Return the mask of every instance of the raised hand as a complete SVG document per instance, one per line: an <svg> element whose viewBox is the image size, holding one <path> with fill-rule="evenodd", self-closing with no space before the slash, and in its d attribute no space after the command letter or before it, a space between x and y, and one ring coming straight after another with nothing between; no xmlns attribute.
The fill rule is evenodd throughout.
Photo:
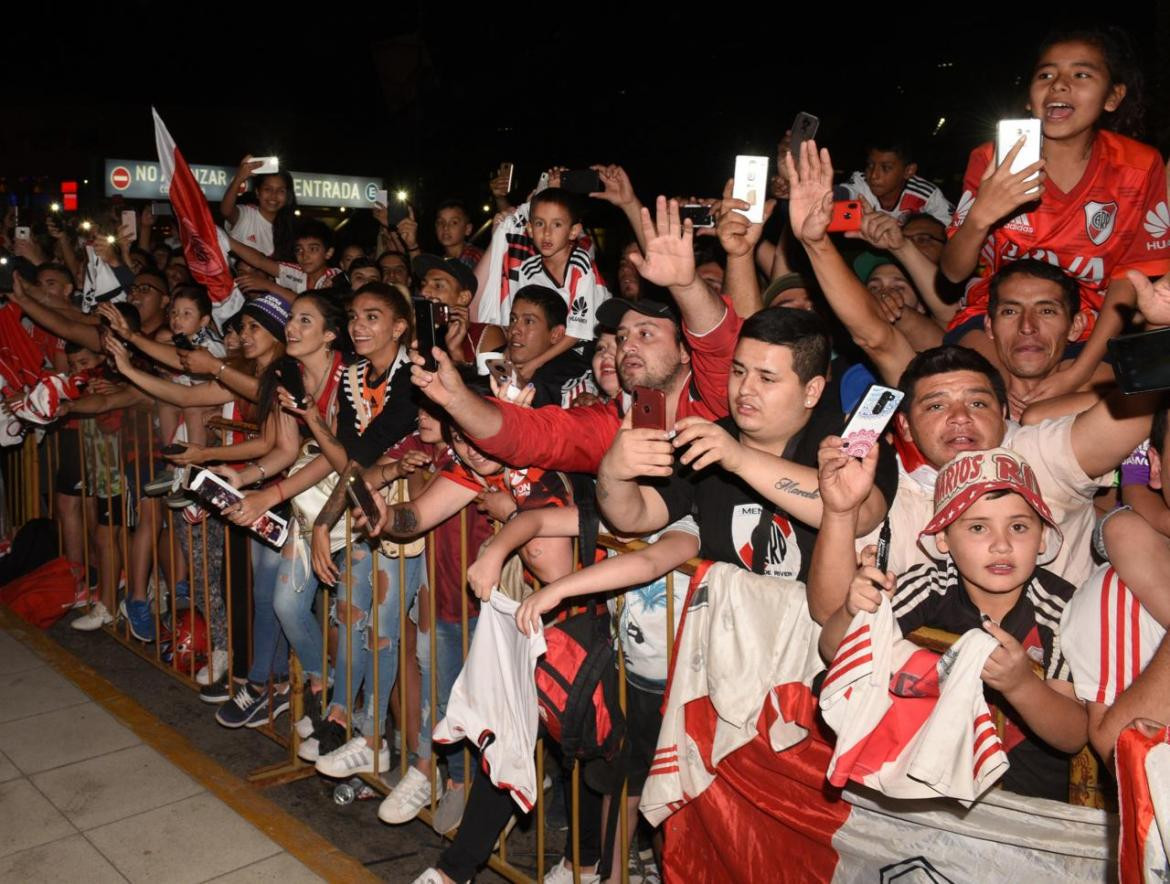
<svg viewBox="0 0 1170 884"><path fill-rule="evenodd" d="M1135 270L1127 270L1126 276L1134 287L1137 298L1137 307L1148 324L1155 326L1170 326L1170 272L1153 283L1143 274Z"/></svg>
<svg viewBox="0 0 1170 884"><path fill-rule="evenodd" d="M618 207L626 206L637 201L629 176L620 165L594 165L589 168L599 173L603 191L590 193L590 197L604 200Z"/></svg>
<svg viewBox="0 0 1170 884"><path fill-rule="evenodd" d="M792 231L802 243L809 245L818 243L826 237L832 209L833 196L832 189L833 166L827 149L818 150L814 141L809 140L802 143L798 166L791 154L786 155L785 164L790 184L789 203L789 220Z"/></svg>
<svg viewBox="0 0 1170 884"><path fill-rule="evenodd" d="M133 334L123 314L111 303L104 302L97 305L97 311L100 317L104 318L112 331L121 339L128 340Z"/></svg>
<svg viewBox="0 0 1170 884"><path fill-rule="evenodd" d="M1021 137L997 167L989 163L968 214L967 219L981 228L988 228L1017 210L1020 206L1040 199L1043 193L1044 163L1042 159L1013 174L1010 170L1013 161L1022 148L1026 138Z"/></svg>
<svg viewBox="0 0 1170 884"><path fill-rule="evenodd" d="M762 222L758 223L751 223L743 212L750 208L750 203L732 197L734 179L729 179L723 191L723 199L717 203L717 223L714 230L707 229L699 231L699 235L708 235L713 233L719 237L720 243L729 257L743 257L753 252L762 235L764 223L769 219L776 204L776 199L770 199L765 202Z"/></svg>
<svg viewBox="0 0 1170 884"><path fill-rule="evenodd" d="M824 508L827 512L846 513L858 511L874 486L880 443L874 445L863 459L859 459L845 453L842 438L838 436L827 436L822 441L818 450L818 486Z"/></svg>
<svg viewBox="0 0 1170 884"><path fill-rule="evenodd" d="M653 283L664 287L689 285L695 278L695 268L693 246L693 225L690 220L680 221L679 204L674 198L668 202L664 196L659 196L656 201L656 214L653 222L648 208L641 208L642 231L646 243L645 256L632 252L628 258L642 277Z"/></svg>
<svg viewBox="0 0 1170 884"><path fill-rule="evenodd" d="M407 217L401 220L396 226L397 231L406 246L408 251L418 249L418 243L417 237L418 227L418 223L414 215L413 207L409 206L407 208L408 213Z"/></svg>

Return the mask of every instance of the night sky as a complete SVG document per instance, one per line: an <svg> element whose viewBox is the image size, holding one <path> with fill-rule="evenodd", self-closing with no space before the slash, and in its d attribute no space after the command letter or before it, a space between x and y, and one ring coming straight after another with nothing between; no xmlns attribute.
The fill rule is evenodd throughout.
<svg viewBox="0 0 1170 884"><path fill-rule="evenodd" d="M922 157L921 173L942 182L953 200L969 149L989 138L999 117L1023 115L1024 91L1039 41L1057 21L1029 10L961 15L949 4L877 6L812 25L777 12L752 12L724 4L703 15L631 13L573 4L573 13L543 7L526 19L513 7L467 14L432 3L415 12L408 3L351 13L341 4L321 4L314 16L293 7L187 5L184 24L165 21L159 4L136 2L19 24L5 50L4 126L0 128L0 171L10 192L30 187L29 175L97 180L102 157L155 158L149 106L156 104L189 162L234 166L245 153L279 155L285 169L384 176L389 187L406 186L423 209L448 196L461 196L478 209L487 199L488 174L503 160L516 162L518 187L528 187L546 165L625 164L643 200L659 192L717 196L739 153L769 153L798 110L821 116L821 136L842 171L861 167L863 142L874 130L909 135ZM1147 79L1148 139L1165 152L1170 147L1169 64L1154 48L1170 44L1170 10L1150 3L1129 5L1108 21L1125 27L1137 42Z"/></svg>

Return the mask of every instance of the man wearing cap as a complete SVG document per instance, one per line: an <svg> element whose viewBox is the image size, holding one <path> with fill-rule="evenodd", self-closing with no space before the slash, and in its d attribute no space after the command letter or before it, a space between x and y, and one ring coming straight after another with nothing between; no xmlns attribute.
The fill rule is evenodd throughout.
<svg viewBox="0 0 1170 884"><path fill-rule="evenodd" d="M1062 542L1060 527L1042 496L1035 472L1028 462L1007 447L961 453L939 470L933 500L933 515L921 531L922 542L933 550L936 560L914 566L900 575L875 568L875 548L865 548L860 569L852 567L856 521L852 502L822 469L822 495L825 512L808 581L808 590L846 599L824 624L821 637L821 654L832 659L858 611L877 611L883 592L891 596L894 615L904 636L922 626L960 634L981 628L1000 641L981 671L988 702L1003 711L1006 719L1003 743L1011 764L1002 785L1016 793L1062 801L1067 799L1069 756L1083 748L1089 736L1086 709L1076 698L1067 661L1061 647L1061 616L1076 587L1042 566L1055 560ZM1040 665L1042 674L1033 671L1032 661Z"/></svg>
<svg viewBox="0 0 1170 884"><path fill-rule="evenodd" d="M680 223L677 202L658 198L656 224L647 209L642 210L643 230L647 240L646 257L630 256L645 280L668 288L678 307L644 299L634 302L611 298L603 304L597 321L617 331L617 367L623 389L628 394L634 386L649 386L664 391L667 427L690 414L714 420L727 415L727 384L731 357L742 320L696 276L690 222ZM412 378L428 397L451 413L462 431L482 452L505 463L594 474L618 431L628 395L615 402L567 409L554 405L530 410L480 397L463 384L452 362L440 353L438 372L425 372L418 357ZM639 438L654 431L632 430Z"/></svg>
<svg viewBox="0 0 1170 884"><path fill-rule="evenodd" d="M501 352L505 345L505 332L499 326L470 321L468 308L477 290L478 282L471 268L458 258L423 254L415 258L412 265L415 276L421 281L420 296L447 305L449 317L444 345L449 356L454 362L475 364L477 353Z"/></svg>

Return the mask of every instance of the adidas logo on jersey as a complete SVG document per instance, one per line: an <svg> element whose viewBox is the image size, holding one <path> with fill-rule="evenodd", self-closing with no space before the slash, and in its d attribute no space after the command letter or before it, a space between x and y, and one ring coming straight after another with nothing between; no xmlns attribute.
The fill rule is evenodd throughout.
<svg viewBox="0 0 1170 884"><path fill-rule="evenodd" d="M954 225L959 226L964 222L974 202L974 194L970 191L964 191L955 212Z"/></svg>
<svg viewBox="0 0 1170 884"><path fill-rule="evenodd" d="M1153 209L1147 212L1143 226L1149 235L1156 238L1164 238L1170 229L1170 209L1165 201L1160 201Z"/></svg>
<svg viewBox="0 0 1170 884"><path fill-rule="evenodd" d="M584 297L578 297L572 301L570 309L571 314L574 319L582 320L586 318L589 311L589 307L588 303Z"/></svg>
<svg viewBox="0 0 1170 884"><path fill-rule="evenodd" d="M1004 229L1030 234L1034 233L1034 229L1027 214L1028 213L1021 213L1010 220L1004 225Z"/></svg>

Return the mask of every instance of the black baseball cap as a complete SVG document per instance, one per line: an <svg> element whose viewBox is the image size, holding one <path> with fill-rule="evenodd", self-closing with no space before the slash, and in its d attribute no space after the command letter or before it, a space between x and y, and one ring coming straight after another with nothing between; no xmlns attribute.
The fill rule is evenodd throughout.
<svg viewBox="0 0 1170 884"><path fill-rule="evenodd" d="M446 257L430 254L421 254L412 261L412 270L415 276L422 280L428 271L436 269L447 273L456 279L461 290L469 290L474 297L478 287L478 281L472 269L457 258Z"/></svg>
<svg viewBox="0 0 1170 884"><path fill-rule="evenodd" d="M653 318L667 319L681 326L681 318L673 301L667 302L652 298L641 298L637 300L629 300L621 298L609 298L597 308L597 321L603 328L616 330L626 312L631 310Z"/></svg>

